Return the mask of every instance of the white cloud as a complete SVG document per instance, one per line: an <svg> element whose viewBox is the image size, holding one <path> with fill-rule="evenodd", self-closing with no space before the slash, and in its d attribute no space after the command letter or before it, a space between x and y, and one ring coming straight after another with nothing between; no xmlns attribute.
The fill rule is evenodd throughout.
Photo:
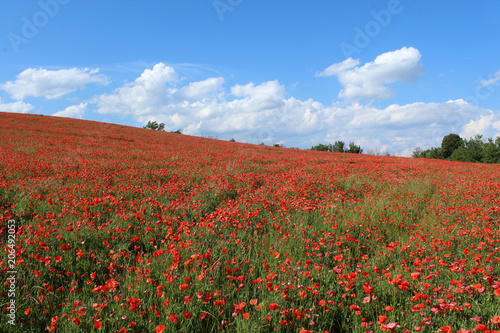
<svg viewBox="0 0 500 333"><path fill-rule="evenodd" d="M257 86L253 83L249 83L245 85L236 85L231 88L231 94L237 97L243 97L240 99L235 101L234 106L240 108L244 109L248 112L276 109L275 108L282 106L284 98L284 87L277 81L271 81L265 82ZM243 104L245 108L242 108Z"/></svg>
<svg viewBox="0 0 500 333"><path fill-rule="evenodd" d="M415 103L404 105L391 105L383 109L379 109L372 107L361 106L355 111L352 106L345 109L353 111L352 120L342 126L349 133L354 133L362 137L376 139L383 144L388 146L392 153L401 152L405 157L410 149L416 147L427 148L440 146L443 137L450 133L458 133L465 138L471 131L478 130L487 137L495 134L493 124L495 119L500 120L500 118L493 116L493 111L477 107L460 99L443 103Z"/></svg>
<svg viewBox="0 0 500 333"><path fill-rule="evenodd" d="M118 89L112 94L106 94L98 97L97 102L99 107L98 112L104 114L110 114L117 115L130 114L134 115L146 114L162 111L155 108L162 108L170 102L171 97L178 89L167 86L167 83L177 82L178 76L174 69L163 64L164 63L158 63L151 69L147 69L132 83Z"/></svg>
<svg viewBox="0 0 500 333"><path fill-rule="evenodd" d="M475 106L460 99L441 103L415 103L403 105L394 104L382 109L370 105L337 103L327 106L311 99L301 100L287 96L285 87L277 81L269 81L258 84L252 83L225 88L223 79L218 77L196 82L182 83L173 69L160 63L150 70L146 70L139 78L107 95L96 97L97 112L114 115L129 114L141 124L146 124L150 120L164 122L167 130L182 129L183 133L194 135L209 135L227 139L232 137L241 142L272 144L283 141L286 146L310 147L317 144L342 140L347 143L351 141L361 145L364 150L381 151L387 150L394 154L410 155L414 147L426 148L440 146L443 136L452 133L461 133L474 129L484 131L485 137L493 135L498 132L500 118L493 115L492 111ZM409 73L403 79L411 80Z"/></svg>
<svg viewBox="0 0 500 333"><path fill-rule="evenodd" d="M20 101L9 103L2 103L1 97L0 99L0 112L4 112L23 113L27 113L31 112L34 108L35 107L31 104Z"/></svg>
<svg viewBox="0 0 500 333"><path fill-rule="evenodd" d="M40 68L40 69L29 68L18 74L15 81L9 81L1 85L0 88L4 90L11 95L14 99L21 100L27 97L44 97L47 99L55 99L67 94L83 88L88 84L95 83L106 85L109 80L103 75L98 73L99 69L80 69L76 68L59 70L53 71Z"/></svg>
<svg viewBox="0 0 500 333"><path fill-rule="evenodd" d="M350 58L342 62L331 65L316 76L337 76L343 88L337 97L353 101L378 99L380 100L390 98L394 93L385 85L399 81L406 83L411 83L417 81L421 74L425 72L420 62L421 54L417 49L404 47L401 49L381 54L372 62L359 66L359 60L354 60Z"/></svg>
<svg viewBox="0 0 500 333"><path fill-rule="evenodd" d="M284 87L277 81L270 81L257 85L250 83L243 85L236 85L230 88L230 94L226 93L223 86L224 81L222 77L211 78L181 86L176 72L172 68L160 63L151 69L147 69L137 80L116 90L111 94L99 95L94 101L98 107L96 111L102 114L122 115L126 114L134 116L140 123L145 123L149 120L157 120L165 123L168 128L178 129L183 128L186 134L199 134L203 132L221 133L236 131L254 131L263 126L273 126L277 123L285 124L285 119L291 118L284 115L286 102Z"/></svg>
<svg viewBox="0 0 500 333"><path fill-rule="evenodd" d="M188 85L179 90L179 98L192 101L202 100L208 97L218 93L222 92L222 85L224 80L221 76L216 78L210 78L203 81L196 82L192 82Z"/></svg>
<svg viewBox="0 0 500 333"><path fill-rule="evenodd" d="M490 79L486 80L481 80L480 83L483 86L485 86L493 84L499 81L500 81L500 71L496 72Z"/></svg>
<svg viewBox="0 0 500 333"><path fill-rule="evenodd" d="M480 115L479 119L475 120L470 120L463 128L460 134L461 138L468 139L477 135L478 134L484 135L491 128L495 128L495 124L493 123L494 115L490 110L489 114Z"/></svg>
<svg viewBox="0 0 500 333"><path fill-rule="evenodd" d="M246 97L268 99L271 97L272 99L279 98L283 98L284 94L284 89L277 80L273 81L269 81L257 86L254 85L254 83L249 83L245 85L236 85L231 88L231 92L234 96L239 97Z"/></svg>
<svg viewBox="0 0 500 333"><path fill-rule="evenodd" d="M464 138L480 133L487 137L498 135L500 128L500 117L493 111L478 107L459 99L441 103L415 103L403 105L394 104L384 108L361 104L358 100L364 100L392 94L386 85L392 82L412 82L418 79L423 70L420 62L420 53L415 48L405 48L382 54L372 62L360 65L359 61L351 58L327 68L316 76L337 75L344 88L340 94L353 103L337 102L327 106L311 99L302 100L289 96L284 86L277 81L241 84L225 87L223 77L210 77L201 81L189 82L181 78L173 68L160 63L145 71L133 81L107 94L99 95L89 102L70 106L54 114L61 117L82 118L90 107L100 114L115 115L129 115L142 125L151 120L165 122L167 130L182 129L185 134L214 136L224 139L234 137L237 141L270 144L282 142L287 146L309 147L313 145L341 140L358 144L366 151L388 151L409 156L414 147L426 148L439 146L444 135L457 132ZM14 82L8 82L1 87L15 98L31 96L59 97L92 83L106 83L108 79L94 70L77 70L48 71L44 69L31 69L20 73ZM0 111L29 112L34 109L33 105L20 101L2 104L0 99Z"/></svg>
<svg viewBox="0 0 500 333"><path fill-rule="evenodd" d="M351 57L342 62L334 64L330 66L323 71L319 73L318 72L315 76L319 77L324 76L330 76L337 75L359 65L360 62L359 59L354 59Z"/></svg>
<svg viewBox="0 0 500 333"><path fill-rule="evenodd" d="M82 119L87 107L88 103L80 103L82 104L70 106L61 111L55 113L53 116L64 117L80 119Z"/></svg>

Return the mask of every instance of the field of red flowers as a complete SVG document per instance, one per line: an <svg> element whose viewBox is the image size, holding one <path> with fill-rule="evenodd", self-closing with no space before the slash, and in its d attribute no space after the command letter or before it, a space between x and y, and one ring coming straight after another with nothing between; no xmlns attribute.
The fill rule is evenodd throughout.
<svg viewBox="0 0 500 333"><path fill-rule="evenodd" d="M419 159L330 153L251 145L94 122L42 116L0 113L0 225L2 254L0 258L1 332L308 332L499 332L500 326L500 166Z"/></svg>

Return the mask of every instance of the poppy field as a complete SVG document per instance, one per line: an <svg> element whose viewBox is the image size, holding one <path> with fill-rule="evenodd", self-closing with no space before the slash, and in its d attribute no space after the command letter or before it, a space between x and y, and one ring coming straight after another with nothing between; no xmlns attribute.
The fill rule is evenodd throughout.
<svg viewBox="0 0 500 333"><path fill-rule="evenodd" d="M0 226L1 332L395 332L500 332L500 165L320 152L245 144L110 124L44 116L0 113Z"/></svg>

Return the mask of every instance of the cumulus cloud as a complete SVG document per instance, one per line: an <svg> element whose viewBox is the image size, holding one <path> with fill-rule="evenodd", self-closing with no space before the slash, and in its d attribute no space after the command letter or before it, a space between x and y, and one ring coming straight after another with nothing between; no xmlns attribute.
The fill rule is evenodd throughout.
<svg viewBox="0 0 500 333"><path fill-rule="evenodd" d="M174 69L160 63L151 68L144 71L142 75L133 82L117 89L113 93L101 95L94 99L98 113L114 115L131 115L141 123L151 120L157 120L165 123L168 128L183 128L186 134L212 133L224 133L238 131L255 131L262 126L269 127L277 123L282 125L292 117L284 113L290 110L285 99L285 88L277 81L264 82L260 84L249 83L244 85L236 85L230 88L230 93L226 92L223 86L224 79L220 77L211 78L201 81L193 82L183 85ZM312 119L307 119L310 124Z"/></svg>
<svg viewBox="0 0 500 333"><path fill-rule="evenodd" d="M154 65L153 69L147 69L133 82L116 90L111 94L105 94L98 97L97 102L99 107L97 112L104 114L122 115L127 114L135 115L148 114L155 112L160 112L165 106L169 104L172 95L179 91L174 87L168 84L178 81L178 75L172 67L167 66L162 63Z"/></svg>
<svg viewBox="0 0 500 333"><path fill-rule="evenodd" d="M500 127L500 119L490 110L478 107L459 99L441 103L415 103L403 105L394 104L384 108L354 103L347 105L341 102L326 106L312 99L302 100L287 96L285 87L277 81L271 81L224 87L224 79L217 77L195 82L185 83L179 80L175 70L162 64L158 64L151 69L146 70L140 77L109 94L98 96L95 100L98 113L115 115L126 114L131 116L141 124L154 120L165 123L167 130L182 129L184 134L217 136L223 138L234 137L237 141L268 144L284 142L286 146L310 147L321 142L352 141L366 150L381 151L388 150L394 154L411 155L412 148L418 146L425 148L439 146L443 137L451 132L458 133L468 133L474 130L481 130L486 136L495 134ZM349 63L328 70L330 72L345 71ZM406 76L400 76L401 80L412 80L408 70ZM384 63L383 58L376 63ZM497 124L498 129L489 124Z"/></svg>
<svg viewBox="0 0 500 333"><path fill-rule="evenodd" d="M249 83L245 85L236 85L231 88L231 94L236 97L240 97L240 100L236 100L233 104L238 107L249 112L253 110L269 110L277 108L283 104L284 94L284 87L277 81L268 81L256 86L254 83Z"/></svg>
<svg viewBox="0 0 500 333"><path fill-rule="evenodd" d="M470 134L475 135L478 131L486 137L495 135L495 130L493 126L495 119L500 120L491 110L480 108L459 99L441 103L415 103L404 105L391 105L383 109L379 109L374 107L360 106L354 111L352 106L345 109L352 109L353 114L352 119L344 125L347 133L356 133L362 137L369 138L377 138L381 144L386 144L393 153L401 152L404 156L408 156L408 152L415 147L427 148L440 146L443 137L450 133L459 133L463 138L468 138Z"/></svg>
<svg viewBox="0 0 500 333"><path fill-rule="evenodd" d="M224 80L221 76L216 78L209 78L203 81L193 82L189 83L189 85L184 87L180 89L177 98L192 101L196 101L205 99L208 97L212 97L222 92L222 85Z"/></svg>
<svg viewBox="0 0 500 333"><path fill-rule="evenodd" d="M88 103L82 103L78 105L73 105L68 107L61 111L54 113L53 116L62 117L74 118L79 119L83 119L83 116L86 110Z"/></svg>
<svg viewBox="0 0 500 333"><path fill-rule="evenodd" d="M460 134L461 137L468 139L477 135L478 134L483 135L488 132L491 127L495 128L493 123L494 115L491 111L489 113L480 115L479 119L474 120L470 120L463 128Z"/></svg>
<svg viewBox="0 0 500 333"><path fill-rule="evenodd" d="M27 113L31 112L34 108L35 107L31 104L20 101L9 103L2 103L2 99L0 97L0 112L4 112L23 113Z"/></svg>
<svg viewBox="0 0 500 333"><path fill-rule="evenodd" d="M326 105L310 99L302 100L289 96L284 86L278 80L225 86L223 77L210 77L199 81L187 82L171 67L161 63L143 71L136 79L108 93L99 95L88 102L70 106L53 115L62 117L83 118L88 109L107 115L128 115L142 125L151 120L165 123L167 130L182 129L183 133L195 135L208 135L227 139L232 137L242 142L274 144L282 142L287 146L310 147L319 143L332 143L338 140L359 144L366 151L389 151L393 154L410 155L414 147L426 148L439 146L443 137L450 133L457 133L466 138L479 134L489 137L500 135L500 118L498 112L479 107L460 99L439 103L414 103L403 105L393 104L384 108L361 104L360 100L371 100L375 98L386 98L392 94L387 85L397 81L408 83L418 80L423 71L420 61L420 52L413 48L403 48L395 51L384 53L371 62L362 65L359 60L350 58L330 66L315 76L337 76L343 87L339 96L352 103L338 102ZM53 71L42 69L28 69L18 75L16 80L0 86L18 101L11 103L0 102L0 111L27 113L33 110L34 106L20 99L30 96L57 98L93 83L106 84L108 79L96 70L76 69ZM482 85L493 84L497 74Z"/></svg>
<svg viewBox="0 0 500 333"><path fill-rule="evenodd" d="M55 70L55 71L43 69L29 68L18 74L15 81L9 81L1 85L0 88L4 90L11 95L11 97L17 100L21 100L27 97L44 97L47 99L55 99L67 94L83 88L88 84L95 83L106 85L108 81L107 77L98 73L99 69L81 69L75 68L69 69Z"/></svg>
<svg viewBox="0 0 500 333"><path fill-rule="evenodd" d="M403 47L401 49L381 54L373 61L359 67L359 60L355 60L351 58L347 59L342 62L331 65L323 71L315 75L318 76L337 76L339 81L343 87L338 96L339 98L353 101L378 99L380 100L389 98L393 96L393 91L389 89L386 85L399 81L403 83L410 83L418 81L421 74L425 72L420 62L421 56L420 52L416 49L412 47Z"/></svg>

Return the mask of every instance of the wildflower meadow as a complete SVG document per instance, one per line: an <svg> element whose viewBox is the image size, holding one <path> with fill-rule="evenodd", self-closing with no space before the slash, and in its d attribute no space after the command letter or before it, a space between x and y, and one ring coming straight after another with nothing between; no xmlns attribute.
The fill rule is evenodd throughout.
<svg viewBox="0 0 500 333"><path fill-rule="evenodd" d="M25 114L0 113L0 226L1 332L303 332L500 332L500 165L312 151L239 143L95 122Z"/></svg>

